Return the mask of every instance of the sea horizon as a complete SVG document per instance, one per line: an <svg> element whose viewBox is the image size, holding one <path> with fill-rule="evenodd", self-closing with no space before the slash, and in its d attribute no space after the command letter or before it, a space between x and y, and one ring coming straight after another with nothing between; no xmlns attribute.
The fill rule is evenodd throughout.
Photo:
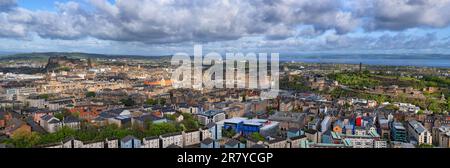
<svg viewBox="0 0 450 168"><path fill-rule="evenodd" d="M391 54L387 53L379 54L365 54L351 53L347 54L343 53L337 53L335 54L331 53L323 54L317 53L319 54L280 54L280 62L293 62L300 63L298 62L309 63L346 64L361 64L379 66L404 66L427 67L446 68L450 68L450 54L413 54L409 53L401 54ZM19 52L12 52L6 53L1 51L0 57L7 56L13 56L17 54L24 55L28 54L41 53L61 53L61 57L68 53L92 54L108 56L122 56L126 57L128 56L151 57L169 57L172 55L151 55L117 54L90 53L88 52L27 52L23 53Z"/></svg>

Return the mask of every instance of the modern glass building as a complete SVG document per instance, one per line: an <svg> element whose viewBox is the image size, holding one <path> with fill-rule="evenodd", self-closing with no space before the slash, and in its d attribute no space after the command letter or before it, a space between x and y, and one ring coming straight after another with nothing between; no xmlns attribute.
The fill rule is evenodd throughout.
<svg viewBox="0 0 450 168"><path fill-rule="evenodd" d="M407 142L407 132L405 128L402 123L398 122L392 122L391 125L391 139L392 141Z"/></svg>

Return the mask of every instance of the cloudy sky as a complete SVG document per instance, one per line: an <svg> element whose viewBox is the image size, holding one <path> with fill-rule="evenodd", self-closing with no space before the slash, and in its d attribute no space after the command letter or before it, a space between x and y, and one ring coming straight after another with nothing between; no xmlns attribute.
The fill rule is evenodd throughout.
<svg viewBox="0 0 450 168"><path fill-rule="evenodd" d="M237 0L73 0L0 0L0 52L41 52L54 51L152 55L172 54L176 52L192 52L194 44L203 44L206 51L227 52L235 51L246 52L278 52L287 54L308 53L450 53L450 0L251 0L247 1Z"/></svg>

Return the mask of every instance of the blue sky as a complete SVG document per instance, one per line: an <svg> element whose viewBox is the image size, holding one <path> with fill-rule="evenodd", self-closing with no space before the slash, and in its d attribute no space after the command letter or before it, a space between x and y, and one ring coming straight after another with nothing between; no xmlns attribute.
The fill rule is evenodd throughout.
<svg viewBox="0 0 450 168"><path fill-rule="evenodd" d="M0 0L0 52L45 52L49 51L70 52L84 52L118 54L160 55L178 52L192 52L194 44L203 44L205 50L219 52L237 51L244 52L277 52L285 54L322 53L441 53L450 54L450 0L277 0L256 0L250 1L228 0L196 0L192 1L174 0L86 0L71 1L67 0Z"/></svg>
<svg viewBox="0 0 450 168"><path fill-rule="evenodd" d="M32 10L48 10L52 11L55 10L54 3L55 5L55 1L53 0L18 0L17 2L19 6ZM64 0L63 0L59 0L59 2L68 2Z"/></svg>

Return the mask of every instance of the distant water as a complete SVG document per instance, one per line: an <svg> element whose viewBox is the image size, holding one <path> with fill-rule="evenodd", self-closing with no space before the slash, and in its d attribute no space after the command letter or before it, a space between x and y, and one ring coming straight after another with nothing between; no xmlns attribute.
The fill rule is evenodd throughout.
<svg viewBox="0 0 450 168"><path fill-rule="evenodd" d="M286 62L290 62L295 61L295 62L316 63L326 63L349 64L357 64L361 63L371 65L401 66L406 66L429 67L435 67L450 68L450 55L433 55L428 55L331 55L309 56L280 56L280 61Z"/></svg>

